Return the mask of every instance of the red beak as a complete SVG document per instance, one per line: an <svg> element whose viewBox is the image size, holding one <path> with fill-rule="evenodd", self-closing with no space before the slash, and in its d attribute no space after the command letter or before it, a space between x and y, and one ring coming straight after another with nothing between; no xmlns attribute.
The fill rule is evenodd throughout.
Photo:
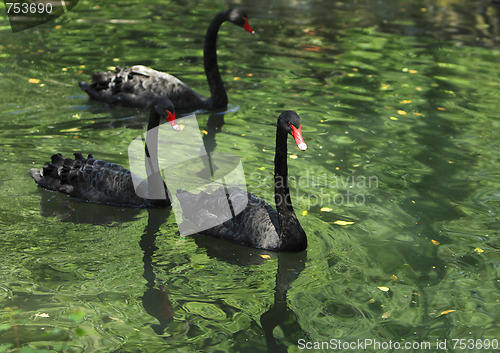
<svg viewBox="0 0 500 353"><path fill-rule="evenodd" d="M254 30L251 27L249 23L247 18L244 18L245 23L243 27L244 27L245 31L246 30L253 35L255 34Z"/></svg>
<svg viewBox="0 0 500 353"><path fill-rule="evenodd" d="M171 124L172 128L176 131L180 131L180 127L177 123L175 117L175 113L173 114L169 111L167 111L167 119L170 124Z"/></svg>
<svg viewBox="0 0 500 353"><path fill-rule="evenodd" d="M298 129L294 127L296 126L290 125L290 126L292 130L292 134L299 149L303 151L307 149L307 146L303 139L301 131L301 127L300 125Z"/></svg>

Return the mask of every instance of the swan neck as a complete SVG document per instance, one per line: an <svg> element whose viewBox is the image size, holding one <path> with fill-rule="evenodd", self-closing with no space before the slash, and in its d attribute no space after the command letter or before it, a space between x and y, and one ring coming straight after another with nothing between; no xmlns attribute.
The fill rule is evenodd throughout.
<svg viewBox="0 0 500 353"><path fill-rule="evenodd" d="M274 175L275 189L275 196L276 208L278 212L278 216L280 225L280 234L283 233L282 221L283 217L293 214L294 216L294 211L291 202L289 190L288 179L287 152L287 133L278 122L276 137L275 164L275 171Z"/></svg>
<svg viewBox="0 0 500 353"><path fill-rule="evenodd" d="M146 134L145 153L145 168L147 176L148 194L148 198L155 200L160 192L164 196L165 191L158 160L158 142L160 119L160 115L153 108L151 111Z"/></svg>
<svg viewBox="0 0 500 353"><path fill-rule="evenodd" d="M287 150L287 140L288 134L282 126L280 122L278 122L276 137L275 170L274 180L275 182L275 196L276 208L278 215L278 221L279 227L278 236L280 239L279 251L296 252L307 249L307 237L297 218L293 208L290 196L288 181Z"/></svg>
<svg viewBox="0 0 500 353"><path fill-rule="evenodd" d="M227 20L227 16L225 12L217 14L211 22L207 30L204 43L204 64L205 72L210 90L210 108L213 109L226 107L228 102L227 96L222 79L220 75L217 57L217 49L216 47L218 32L222 23Z"/></svg>

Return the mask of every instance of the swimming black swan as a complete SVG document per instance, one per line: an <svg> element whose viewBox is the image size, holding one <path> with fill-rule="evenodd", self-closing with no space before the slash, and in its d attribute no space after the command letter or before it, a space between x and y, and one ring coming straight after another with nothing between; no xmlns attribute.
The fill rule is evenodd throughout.
<svg viewBox="0 0 500 353"><path fill-rule="evenodd" d="M226 107L228 102L227 95L221 78L217 61L216 43L219 28L223 22L228 21L242 27L252 34L255 34L249 24L247 15L243 11L236 9L228 9L217 14L210 24L207 30L204 43L204 65L211 96L207 98L197 93L177 78L167 73L157 71L145 66L138 65L123 69L118 66L114 72L99 72L94 74L91 83L79 82L80 87L92 98L109 103L114 103L141 108L149 108L156 97L168 97L174 104L178 111L192 111L198 109L221 109Z"/></svg>
<svg viewBox="0 0 500 353"><path fill-rule="evenodd" d="M228 188L223 194L228 194L231 204L241 204L241 198L248 198L248 203L243 211L221 224L216 225L198 233L205 235L230 241L252 247L274 251L293 252L298 252L307 248L307 237L294 212L291 202L288 184L287 149L287 134L292 134L299 149L306 150L307 146L302 137L300 119L296 112L290 111L285 111L279 116L277 124L275 159L275 170L274 174L276 211L266 202L252 193L247 193L237 188ZM226 199L213 198L203 191L196 195L184 190L178 190L177 195L183 211L183 217L198 226L206 224L218 224L214 214L220 214L221 205L228 203Z"/></svg>
<svg viewBox="0 0 500 353"><path fill-rule="evenodd" d="M51 157L51 162L47 162L41 169L31 169L29 173L38 185L44 188L61 192L88 202L127 206L144 207L165 207L171 205L166 188L164 193L165 199L146 199L138 196L134 187L131 172L119 165L110 162L94 159L90 153L86 159L79 153L74 153L75 159L64 158L61 154L57 153ZM148 126L148 130L159 132L154 128L159 126L160 118L166 118L175 130L179 130L175 117L175 110L171 101L166 98L160 98L152 105ZM154 174L148 178L147 186L151 188L154 182L161 182L161 175ZM154 163L158 164L158 160L146 158L146 163ZM151 156L146 145L145 151L146 157ZM150 148L158 147L149 144ZM159 170L158 166L152 170Z"/></svg>

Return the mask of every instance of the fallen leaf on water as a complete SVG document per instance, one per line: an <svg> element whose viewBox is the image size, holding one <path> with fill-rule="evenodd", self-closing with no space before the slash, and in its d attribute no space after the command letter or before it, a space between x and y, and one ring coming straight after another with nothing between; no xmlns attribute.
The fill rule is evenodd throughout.
<svg viewBox="0 0 500 353"><path fill-rule="evenodd" d="M233 77L233 81L234 79L235 81L240 79L240 77Z"/></svg>
<svg viewBox="0 0 500 353"><path fill-rule="evenodd" d="M404 104L408 104L413 102L410 100L403 100L399 103Z"/></svg>
<svg viewBox="0 0 500 353"><path fill-rule="evenodd" d="M35 78L31 78L28 80L29 82L30 83L38 84L40 81L40 80Z"/></svg>
<svg viewBox="0 0 500 353"><path fill-rule="evenodd" d="M473 250L476 251L478 253L483 253L484 251L484 250L478 247L477 247Z"/></svg>
<svg viewBox="0 0 500 353"><path fill-rule="evenodd" d="M393 310L390 310L388 311L384 313L383 313L381 317L384 319L386 319L390 317Z"/></svg>
<svg viewBox="0 0 500 353"><path fill-rule="evenodd" d="M73 128L60 130L60 132L71 132L80 131L80 128L77 127Z"/></svg>
<svg viewBox="0 0 500 353"><path fill-rule="evenodd" d="M48 318L49 316L49 314L45 313L37 313L36 312L35 317L39 317Z"/></svg>
<svg viewBox="0 0 500 353"><path fill-rule="evenodd" d="M390 119L393 120L400 120L396 117L391 116Z"/></svg>
<svg viewBox="0 0 500 353"><path fill-rule="evenodd" d="M396 112L400 115L406 115L407 114L406 111L400 110L399 110Z"/></svg>
<svg viewBox="0 0 500 353"><path fill-rule="evenodd" d="M432 239L431 242L435 245L439 245L440 243L441 242Z"/></svg>
<svg viewBox="0 0 500 353"><path fill-rule="evenodd" d="M369 300L368 303L370 304L375 303L375 301L373 298Z"/></svg>
<svg viewBox="0 0 500 353"><path fill-rule="evenodd" d="M331 212L332 210L333 209L326 207L324 207L319 210L322 212Z"/></svg>
<svg viewBox="0 0 500 353"><path fill-rule="evenodd" d="M321 47L314 45L303 45L301 49L307 51L315 52L319 52L321 51Z"/></svg>
<svg viewBox="0 0 500 353"><path fill-rule="evenodd" d="M378 286L378 289L384 292L388 292L390 290L389 288L384 286L380 286L379 288Z"/></svg>
<svg viewBox="0 0 500 353"><path fill-rule="evenodd" d="M399 278L395 275L392 275L391 278L392 280L396 280Z"/></svg>
<svg viewBox="0 0 500 353"><path fill-rule="evenodd" d="M452 312L457 311L452 309L450 310L446 310L441 312L439 316L448 314Z"/></svg>
<svg viewBox="0 0 500 353"><path fill-rule="evenodd" d="M204 135L208 135L208 132L206 130L202 130L202 132Z"/></svg>
<svg viewBox="0 0 500 353"><path fill-rule="evenodd" d="M263 258L265 259L269 259L272 257L269 255L259 255Z"/></svg>
<svg viewBox="0 0 500 353"><path fill-rule="evenodd" d="M296 159L299 157L296 155L290 155L289 157L292 159Z"/></svg>
<svg viewBox="0 0 500 353"><path fill-rule="evenodd" d="M125 323L122 319L114 317L109 316L110 319L113 320L118 321L124 323Z"/></svg>
<svg viewBox="0 0 500 353"><path fill-rule="evenodd" d="M305 210L301 212L302 217L303 216L307 215L308 211L306 210Z"/></svg>
<svg viewBox="0 0 500 353"><path fill-rule="evenodd" d="M437 107L437 110L444 111L447 109L443 107Z"/></svg>
<svg viewBox="0 0 500 353"><path fill-rule="evenodd" d="M333 222L334 224L341 225L347 225L354 224L354 222L348 221L336 220L338 221Z"/></svg>
<svg viewBox="0 0 500 353"><path fill-rule="evenodd" d="M409 70L408 72L412 74L415 74L419 72L416 70Z"/></svg>

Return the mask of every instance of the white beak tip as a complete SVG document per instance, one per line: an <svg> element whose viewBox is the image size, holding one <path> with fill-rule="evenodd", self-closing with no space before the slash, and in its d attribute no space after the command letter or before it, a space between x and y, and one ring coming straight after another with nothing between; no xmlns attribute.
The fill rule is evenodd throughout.
<svg viewBox="0 0 500 353"><path fill-rule="evenodd" d="M306 143L302 142L303 143L298 144L298 148L303 151L307 149L307 147Z"/></svg>

